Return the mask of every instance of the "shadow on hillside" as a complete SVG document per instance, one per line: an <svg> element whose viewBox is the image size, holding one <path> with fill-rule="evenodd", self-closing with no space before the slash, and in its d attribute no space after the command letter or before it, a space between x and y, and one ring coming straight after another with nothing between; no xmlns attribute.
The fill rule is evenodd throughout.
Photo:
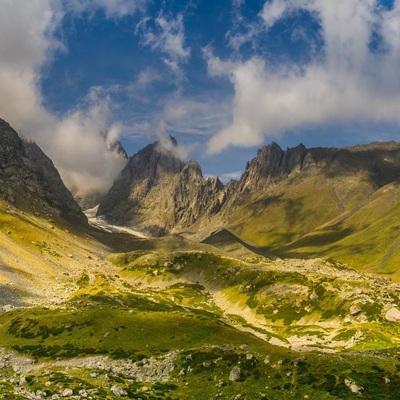
<svg viewBox="0 0 400 400"><path fill-rule="evenodd" d="M240 247L248 251L248 255L258 255L269 258L273 258L265 249L258 247L236 235L235 233L228 229L221 229L221 230L214 232L200 243L208 244L218 249L222 249L230 253L234 253L240 251Z"/></svg>
<svg viewBox="0 0 400 400"><path fill-rule="evenodd" d="M7 285L4 285L0 284L0 307L1 307L8 305L17 306L22 306L24 303L23 299L21 294L19 293L13 288Z"/></svg>
<svg viewBox="0 0 400 400"><path fill-rule="evenodd" d="M310 258L330 256L335 253L345 254L348 257L352 255L366 253L364 252L372 251L372 245L365 243L361 244L343 245L343 243L335 244L356 232L354 228L344 228L340 222L336 224L306 235L299 239L285 245L277 247L271 250L280 257L301 258Z"/></svg>
<svg viewBox="0 0 400 400"><path fill-rule="evenodd" d="M140 238L129 234L121 233L110 233L96 230L91 234L94 238L109 248L111 252L121 253L125 253L138 250L167 252L182 251L212 251L211 246L202 243L194 242L182 236L177 234L151 238Z"/></svg>

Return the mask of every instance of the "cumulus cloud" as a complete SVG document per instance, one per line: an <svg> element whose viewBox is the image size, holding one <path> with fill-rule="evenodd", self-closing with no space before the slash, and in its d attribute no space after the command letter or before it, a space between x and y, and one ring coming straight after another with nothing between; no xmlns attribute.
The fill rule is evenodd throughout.
<svg viewBox="0 0 400 400"><path fill-rule="evenodd" d="M216 153L231 145L244 146L259 145L267 137L271 139L295 128L328 124L399 123L400 95L400 80L397 67L400 60L400 2L396 1L391 9L380 7L378 0L340 0L330 1L308 0L275 0L266 2L260 15L265 23L265 30L269 30L279 20L300 9L311 14L320 24L324 46L322 56L314 57L305 65L288 64L272 67L270 60L252 57L242 63L219 59L209 51L205 53L210 75L218 76L226 75L231 81L235 89L232 123L213 136L208 145L208 153Z"/></svg>
<svg viewBox="0 0 400 400"><path fill-rule="evenodd" d="M0 17L0 116L8 121L15 128L26 136L33 138L52 159L69 188L76 188L80 190L105 190L111 185L112 180L123 166L123 160L110 150L110 141L118 139L119 127L110 123L111 102L107 93L94 88L79 107L62 116L53 115L44 107L40 87L41 69L50 62L55 50L63 48L63 44L54 39L54 32L61 22L66 12L72 11L76 12L93 11L103 8L107 16L118 17L134 12L138 3L127 0L110 1L106 0L92 0L85 2L70 0L63 2L56 0L31 0L23 3L12 1L1 1L2 10Z"/></svg>

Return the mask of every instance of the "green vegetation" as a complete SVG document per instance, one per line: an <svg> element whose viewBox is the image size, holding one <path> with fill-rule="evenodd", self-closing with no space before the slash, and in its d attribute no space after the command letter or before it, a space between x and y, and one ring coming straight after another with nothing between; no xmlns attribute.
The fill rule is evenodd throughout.
<svg viewBox="0 0 400 400"><path fill-rule="evenodd" d="M9 276L22 275L34 283L51 273L55 278L44 280L46 286L66 285L68 295L65 300L51 305L12 309L0 314L0 399L26 399L39 391L51 398L69 388L74 396L83 396L81 391L95 399L116 399L120 390L129 399L196 399L205 398L250 399L301 399L305 397L321 399L396 399L400 390L399 325L384 319L388 307L400 307L399 291L389 282L358 274L352 269L335 261L272 260L246 242L236 247L232 241L226 249L213 251L211 244L194 244L178 236L146 241L127 237L116 247L130 251L107 256L112 250L95 243L94 236L115 249L115 237L100 233L69 233L67 227L51 226L45 217L33 218L17 212L0 212L1 243L13 254L20 254L19 263L13 264L6 258ZM0 286L3 294L11 298L16 291L5 283ZM352 393L350 381L363 390L362 394ZM229 246L237 248L237 257L227 255ZM293 232L301 225L291 215Z"/></svg>
<svg viewBox="0 0 400 400"><path fill-rule="evenodd" d="M231 218L231 228L234 233L258 246L261 251L287 258L314 258L319 257L335 259L342 263L346 263L359 270L388 275L395 280L400 279L398 265L400 261L400 241L398 240L400 204L398 200L400 196L400 189L395 183L385 186L373 193L375 189L371 187L363 177L353 177L348 185L345 180L338 190L335 179L312 176L296 182L284 182L268 191L268 196L264 195L257 197L250 195L242 200L243 206L238 208Z"/></svg>

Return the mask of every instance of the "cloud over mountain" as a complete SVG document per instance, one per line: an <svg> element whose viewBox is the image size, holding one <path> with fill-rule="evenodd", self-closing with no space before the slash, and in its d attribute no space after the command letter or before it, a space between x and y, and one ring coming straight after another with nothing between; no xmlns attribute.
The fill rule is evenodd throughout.
<svg viewBox="0 0 400 400"><path fill-rule="evenodd" d="M290 130L310 126L321 126L325 124L344 124L399 123L400 95L400 80L397 67L400 60L400 2L394 2L393 7L384 7L378 0L330 1L306 0L275 0L266 2L259 16L263 29L255 30L255 34L268 31L287 17L298 18L306 13L319 27L320 40L323 44L321 51L311 55L311 60L302 63L288 62L275 65L272 58L255 55L243 60L221 59L208 50L205 54L210 74L216 76L226 75L234 87L234 102L232 123L214 135L208 143L208 152L216 153L232 145L243 146L258 145L266 139L278 137Z"/></svg>
<svg viewBox="0 0 400 400"><path fill-rule="evenodd" d="M109 117L111 104L108 94L93 88L83 102L63 115L56 115L45 108L40 85L43 71L51 61L56 51L67 51L61 41L55 38L54 33L67 12L94 12L101 7L107 16L114 18L136 12L136 3L123 0L118 1L94 0L82 3L72 0L64 2L48 0L33 0L22 4L18 2L2 1L2 12L0 16L0 51L2 55L0 61L0 116L10 122L15 128L28 137L33 138L54 161L67 186L98 190L106 190L111 184L113 179L123 165L123 160L110 150L110 140L117 139L119 126L111 123Z"/></svg>

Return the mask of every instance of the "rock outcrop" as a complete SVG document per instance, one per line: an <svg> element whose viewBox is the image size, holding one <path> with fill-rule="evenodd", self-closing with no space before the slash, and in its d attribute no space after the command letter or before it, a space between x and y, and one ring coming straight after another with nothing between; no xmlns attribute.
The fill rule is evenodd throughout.
<svg viewBox="0 0 400 400"><path fill-rule="evenodd" d="M192 160L185 163L177 156L177 142L171 136L166 146L160 142L156 142L145 147L129 159L126 166L116 179L108 194L100 204L98 211L98 216L104 216L109 222L119 225L133 225L137 229L144 231L152 235L161 236L176 229L183 229L194 224L200 219L218 213L225 199L224 192L224 186L218 178L204 178L199 164Z"/></svg>
<svg viewBox="0 0 400 400"><path fill-rule="evenodd" d="M30 141L21 139L8 123L0 119L0 197L22 210L32 212L56 213L62 217L73 222L86 222L86 218L62 181L58 172L51 161L36 144Z"/></svg>
<svg viewBox="0 0 400 400"><path fill-rule="evenodd" d="M328 178L335 177L345 174L363 172L368 175L372 182L378 187L385 185L400 176L400 144L395 142L381 143L375 143L344 148L314 148L308 149L302 144L294 148L289 148L285 151L274 142L259 149L256 157L248 163L239 183L239 191L246 189L253 191L263 191L275 184L283 181L295 173L301 173L305 176L312 174L322 174Z"/></svg>

